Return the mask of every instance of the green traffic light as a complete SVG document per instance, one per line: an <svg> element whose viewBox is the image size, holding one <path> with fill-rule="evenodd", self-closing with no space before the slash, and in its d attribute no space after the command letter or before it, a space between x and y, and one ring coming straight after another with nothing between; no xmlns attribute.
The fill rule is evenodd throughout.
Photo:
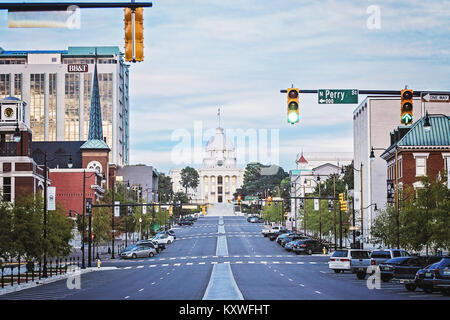
<svg viewBox="0 0 450 320"><path fill-rule="evenodd" d="M288 122L291 123L295 123L299 121L299 116L297 112L293 111L292 111L288 113Z"/></svg>

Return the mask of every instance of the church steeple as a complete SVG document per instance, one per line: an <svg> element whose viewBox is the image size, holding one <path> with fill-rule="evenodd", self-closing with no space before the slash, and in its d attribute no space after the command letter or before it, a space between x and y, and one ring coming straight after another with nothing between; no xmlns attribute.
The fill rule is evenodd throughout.
<svg viewBox="0 0 450 320"><path fill-rule="evenodd" d="M88 140L81 147L81 149L95 149L110 150L110 149L104 140L102 129L102 123L101 110L99 88L97 66L97 48L95 48L95 59L94 76L92 92L91 99L90 116L89 129Z"/></svg>
<svg viewBox="0 0 450 320"><path fill-rule="evenodd" d="M97 49L95 49L95 59L94 76L92 92L91 101L90 114L89 131L88 140L103 140L102 125L101 108L100 101L98 80L97 65Z"/></svg>

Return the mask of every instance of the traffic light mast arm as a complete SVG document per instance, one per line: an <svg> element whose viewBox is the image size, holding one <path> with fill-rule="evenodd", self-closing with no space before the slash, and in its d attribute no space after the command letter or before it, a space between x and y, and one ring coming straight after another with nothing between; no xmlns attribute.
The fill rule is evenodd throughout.
<svg viewBox="0 0 450 320"><path fill-rule="evenodd" d="M359 90L359 94L365 95L369 95L373 94L377 95L397 95L397 96L401 94L401 90ZM428 93L431 95L449 95L450 91L431 91L425 90L423 91L414 91L413 96L418 97L419 97L424 93ZM299 93L306 93L317 94L319 90L299 89ZM287 89L283 89L279 91L281 92L279 93L287 93Z"/></svg>
<svg viewBox="0 0 450 320"><path fill-rule="evenodd" d="M72 6L76 6L80 8L80 9L87 8L130 8L134 9L140 7L152 7L152 2L91 2L93 3L85 2L79 2L75 1L73 2L44 3L4 3L0 4L0 10L19 11L66 11L68 7Z"/></svg>

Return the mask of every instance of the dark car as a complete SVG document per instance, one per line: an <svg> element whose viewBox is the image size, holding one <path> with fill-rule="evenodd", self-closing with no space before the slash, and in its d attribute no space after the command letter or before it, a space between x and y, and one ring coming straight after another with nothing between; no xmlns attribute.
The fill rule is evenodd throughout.
<svg viewBox="0 0 450 320"><path fill-rule="evenodd" d="M430 293L434 291L441 291L443 294L448 295L450 294L450 257L442 257L441 261L440 261L432 266L425 272L424 277L422 281L422 288L425 292Z"/></svg>
<svg viewBox="0 0 450 320"><path fill-rule="evenodd" d="M289 242L296 240L305 240L308 238L304 236L299 234L293 234L288 236L287 236L283 238L282 239L280 243L282 247L286 247L284 246Z"/></svg>
<svg viewBox="0 0 450 320"><path fill-rule="evenodd" d="M432 272L432 271L429 270L434 270L434 269L439 262L429 265L422 269L420 269L416 272L414 280L416 287L421 289L425 291L426 292L430 293L434 290L427 290L427 286L428 287L424 282L423 279L424 281L425 274Z"/></svg>
<svg viewBox="0 0 450 320"><path fill-rule="evenodd" d="M311 255L313 253L322 253L323 251L324 246L320 241L312 239L307 239L299 241L297 245L293 247L293 251L297 254L303 253ZM326 250L328 251L328 250L325 245Z"/></svg>
<svg viewBox="0 0 450 320"><path fill-rule="evenodd" d="M184 219L180 219L178 224L181 225L193 225L194 222L191 220Z"/></svg>
<svg viewBox="0 0 450 320"><path fill-rule="evenodd" d="M415 275L418 271L426 266L440 261L443 257L429 256L412 256L408 257L404 257L400 260L398 264L393 265L393 271L392 275L393 277L393 281L399 282L406 285L405 286L408 291L414 291L417 286L415 283Z"/></svg>
<svg viewBox="0 0 450 320"><path fill-rule="evenodd" d="M268 236L271 241L273 241L281 234L290 232L286 229L281 229L273 233L269 233L269 235Z"/></svg>
<svg viewBox="0 0 450 320"><path fill-rule="evenodd" d="M299 240L294 240L290 242L286 243L285 247L284 245L285 250L289 251L287 252L293 251L294 247L297 247L299 245L302 240L306 240L304 239L297 239Z"/></svg>
<svg viewBox="0 0 450 320"><path fill-rule="evenodd" d="M282 240L285 238L293 235L293 232L292 231L288 231L288 232L280 234L276 237L276 242L279 244L281 244Z"/></svg>

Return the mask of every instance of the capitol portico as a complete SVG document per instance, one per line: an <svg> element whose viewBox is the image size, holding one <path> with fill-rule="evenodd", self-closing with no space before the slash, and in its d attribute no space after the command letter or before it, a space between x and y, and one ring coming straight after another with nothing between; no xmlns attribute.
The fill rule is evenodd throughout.
<svg viewBox="0 0 450 320"><path fill-rule="evenodd" d="M188 188L188 195L193 203L225 203L229 200L233 200L233 195L237 189L241 187L243 183L243 178L245 169L237 167L236 154L234 146L226 137L223 129L219 126L216 130L215 135L211 137L207 143L204 152L203 167L196 169L199 175L199 186L194 190ZM170 174L173 185L173 193L185 191L181 184L181 169L171 169Z"/></svg>

